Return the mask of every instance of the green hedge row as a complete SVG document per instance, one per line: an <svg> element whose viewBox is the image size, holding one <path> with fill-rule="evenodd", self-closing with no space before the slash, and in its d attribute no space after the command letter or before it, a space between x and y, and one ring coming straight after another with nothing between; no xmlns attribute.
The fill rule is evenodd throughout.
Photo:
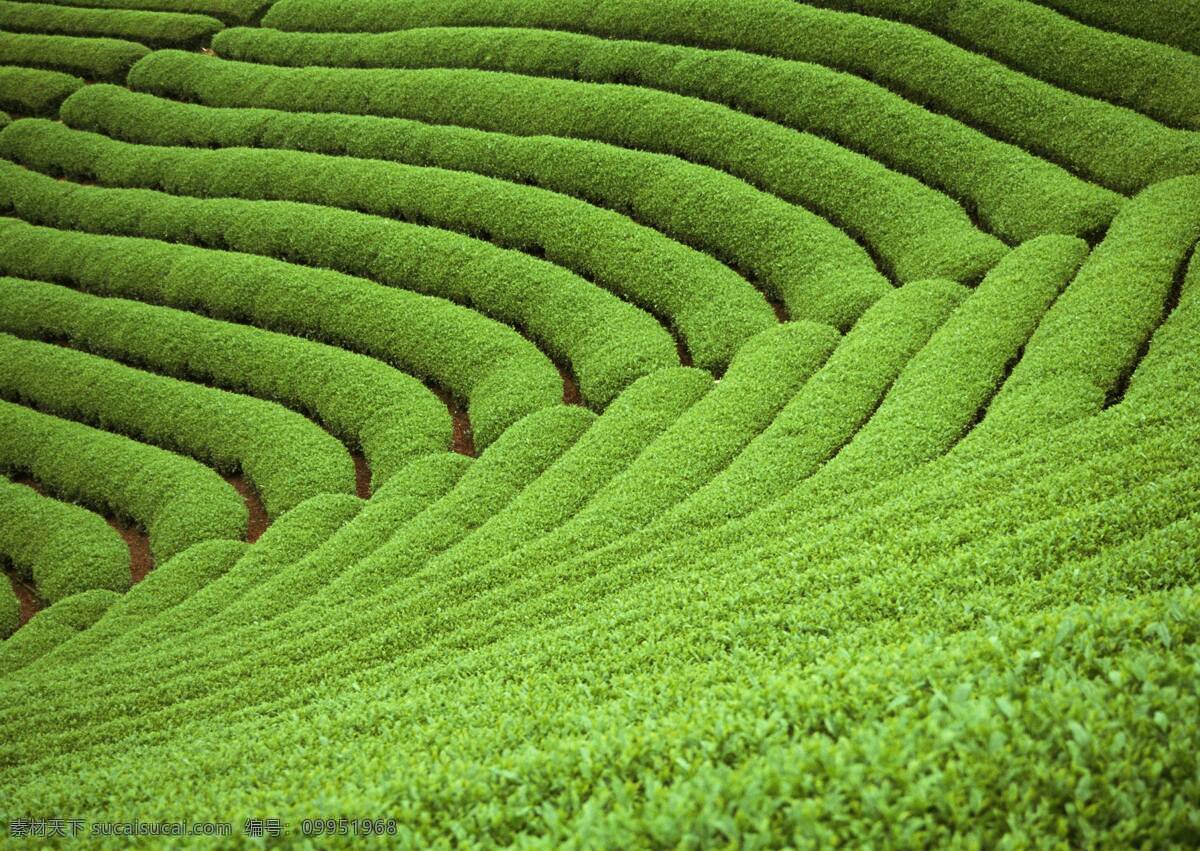
<svg viewBox="0 0 1200 851"><path fill-rule="evenodd" d="M594 282L659 317L679 332L696 366L721 372L745 340L776 322L769 304L744 279L708 256L681 245L622 216L555 193L460 172L297 152L242 149L213 151L125 144L96 134L70 130L53 121L19 121L0 135L0 153L43 171L60 171L77 180L91 180L107 186L149 188L177 195L295 201L332 206L456 231L544 258Z"/></svg>
<svg viewBox="0 0 1200 851"><path fill-rule="evenodd" d="M294 601L334 580L347 566L346 553L368 553L385 544L394 531L446 496L475 464L476 460L448 452L425 456L404 469L367 502L356 507L339 494L314 497L276 521L255 545L256 549L221 578L185 600L167 624L159 617L146 621L137 632L157 637L164 629L182 643L186 634L188 642L229 625L229 613L250 611L243 601L257 601L259 593L278 594L281 600ZM127 647L138 638L122 634L119 641ZM291 569L278 569L274 562L285 558Z"/></svg>
<svg viewBox="0 0 1200 851"><path fill-rule="evenodd" d="M246 533L247 513L242 497L213 471L188 458L78 423L44 414L0 400L0 469L12 473L27 473L56 497L125 519L146 530L156 563L161 563L193 543L213 538L239 539Z"/></svg>
<svg viewBox="0 0 1200 851"><path fill-rule="evenodd" d="M0 334L0 395L61 417L78 420L192 457L227 474L243 472L259 494L271 519L311 496L323 492L355 492L354 466L343 444L310 420L271 402L135 369L104 358L55 345Z"/></svg>
<svg viewBox="0 0 1200 851"><path fill-rule="evenodd" d="M225 109L181 103L112 86L96 85L81 90L63 105L61 116L68 125L136 143L202 147L259 147L297 149L474 172L560 192L624 214L679 241L709 253L747 277L784 304L790 316L848 328L862 310L891 288L863 249L823 219L722 172L668 156L587 141L544 136L524 137L399 119L254 109Z"/></svg>
<svg viewBox="0 0 1200 851"><path fill-rule="evenodd" d="M943 191L977 215L983 227L1005 239L1018 242L1049 232L1081 234L1101 232L1123 200L1116 194L1087 183L1015 146L1001 143L950 118L927 111L873 83L820 66L729 51L712 51L635 41L621 41L569 33L503 28L426 28L379 34L321 34L291 33L255 28L239 28L221 32L212 43L217 54L230 59L290 66L426 68L439 67L473 68L649 87L712 101L832 140Z"/></svg>
<svg viewBox="0 0 1200 851"><path fill-rule="evenodd" d="M71 595L38 612L12 637L0 644L0 677L6 676L32 662L78 634L87 630L115 602L122 598L112 590L94 589Z"/></svg>
<svg viewBox="0 0 1200 851"><path fill-rule="evenodd" d="M128 80L131 88L213 106L235 106L402 117L526 135L551 135L587 139L674 155L727 172L823 216L870 247L891 273L901 281L936 275L970 280L980 277L1006 250L1000 241L976 229L959 204L943 194L832 142L714 104L656 90L459 69L397 70L271 67L176 51L160 51L145 58L131 70Z"/></svg>
<svg viewBox="0 0 1200 851"><path fill-rule="evenodd" d="M58 282L98 295L121 297L203 312L224 320L246 323L364 353L446 388L468 405L476 448L485 448L513 422L533 410L562 401L562 378L545 356L515 332L473 311L443 300L387 287L326 270L312 269L250 255L210 250L143 239L98 235L33 226L20 220L0 218L0 273Z"/></svg>
<svg viewBox="0 0 1200 851"><path fill-rule="evenodd" d="M695 582L707 583L709 592L722 590L712 583L727 584L724 593L733 595L729 605L749 605L755 600L777 615L782 589L747 599L745 591L755 585L744 577L730 577L735 562L745 569L762 564L755 553L687 549L661 553L639 571L639 575L656 577L657 586L629 586L619 600L608 601L602 593L598 598L574 597L576 604L563 604L583 590L573 584L595 576L590 571L585 574L563 573L561 563L543 560L538 575L514 576L512 585L488 585L499 593L462 595L469 577L456 576L445 586L432 586L428 574L417 574L390 591L388 598L369 603L360 596L352 604L354 621L339 622L342 638L331 652L321 655L320 645L290 644L283 654L298 673L308 671L310 676L322 668L326 677L334 667L355 672L356 680L377 674L403 678L406 667L410 669L423 659L422 665L432 664L430 660L469 660L468 664L494 665L464 652L470 647L479 647L500 640L496 652L513 659L511 636L522 635L523 646L532 649L547 636L538 628L523 632L538 624L548 628L546 618L564 623L586 635L611 635L611 630L642 622L652 632L662 628L661 616L697 599L712 605L713 598L693 586ZM968 476L956 476L957 487L947 490L945 481L938 483L942 510L949 508L964 513L962 533L968 534L977 524L994 522L993 507L987 502L999 500L1027 512L1030 518L1040 517L1039 512L1069 510L1063 494L1085 506L1098 487L1101 491L1114 485L1111 479L1097 478L1094 465L1069 463L1071 459L1095 451L1094 447L1042 441L1032 453L1051 453L1035 466L1027 456L1003 462L1008 474L1018 476L1014 483L1028 482L1031 470L1045 476L1046 467L1063 475L1042 487L1036 502L1018 488L996 488L996 478L978 465L967 468ZM157 723L169 725L216 707L243 707L247 715L255 710L249 706L274 695L273 684L236 675L244 662L233 658L233 667L225 670L221 695L206 690L204 680L216 682L207 663L190 667L192 675L171 681L166 689L156 689L154 694L143 693L140 705L148 709L164 700L169 704L179 701L172 712L156 716ZM868 552L853 576L878 573L882 565L894 566L887 579L903 583L890 589L892 593L905 593L905 584L912 582L927 565L907 557L889 561L874 560ZM890 505L892 519L910 518L904 523L875 523L867 527L876 535L902 535L913 522L912 504L902 489L901 498ZM681 573L686 586L673 606L668 603L673 594L668 590L656 597L651 588L661 586L672 573ZM1175 433L1161 444L1170 451L1174 463L1187 465L1188 443L1181 443ZM1115 441L1126 451L1131 445L1129 438L1144 439L1148 433L1129 430L1125 421L1117 431L1110 429L1101 438L1125 434L1125 441ZM92 727L93 736L129 729L134 721L122 719ZM776 581L793 582L797 563L789 559L772 578ZM887 599L876 585L855 592L860 601ZM162 660L142 656L125 660L135 668L149 666L158 671ZM968 488L971 477L981 481L987 498L973 502L974 492ZM221 647L212 646L212 651L231 660L230 650L250 646L239 642L233 649L227 639ZM702 620L694 627L703 630L711 629L713 623L704 619L705 608L690 608L691 613ZM1068 546L1080 548L1069 552L1088 553L1096 541L1072 540ZM447 653L447 647L431 645L434 630L460 652ZM1118 535L1129 527L1120 524L1096 528L1105 536ZM799 615L799 623L822 624L822 612ZM457 610L452 612L430 607L434 600L454 601ZM838 607L824 612L825 617L841 612L843 617L855 617L859 612ZM295 696L299 684L292 680L283 706ZM684 636L669 629L661 635L694 640L696 632ZM914 584L914 592L929 593L929 583L921 581ZM869 609L861 614L867 624L880 614ZM971 556L978 559L987 556L987 548L980 546ZM371 672L367 666L378 665L386 659L387 670ZM1148 458L1144 447L1124 457ZM759 534L774 537L774 527L759 527ZM810 553L814 559L819 552L820 540L810 544ZM487 624L478 619L503 617L503 624ZM345 638L356 635L361 637L354 647L347 646ZM264 658L273 654L275 645L262 645ZM562 645L556 642L542 649L554 653ZM58 744L65 745L77 736L68 733ZM660 641L652 650L657 657L664 651ZM806 596L785 596L803 605ZM381 552L376 570L387 564ZM822 597L816 602L829 607L829 597ZM704 561L706 569L697 570L696 560ZM940 536L936 541L944 548L948 539ZM623 654L601 653L608 660ZM837 564L829 567L846 571L847 565ZM628 605L639 611L636 617L630 615ZM51 738L41 742L41 747L52 746ZM1034 540L1026 540L1021 546L1034 546ZM948 566L964 556L955 554ZM960 616L956 611L946 612L951 618ZM548 576L559 575L556 581L548 582ZM1179 493L1173 490L1169 495L1173 500ZM397 618L398 610L410 613ZM1092 482L1090 490L1080 484ZM793 636L773 633L789 640ZM550 599L535 599L545 593ZM412 674L419 678L424 668ZM68 711L79 712L79 704ZM598 626L608 621L608 629ZM884 612L892 611L885 603ZM572 688L579 683L572 678ZM404 651L403 659L395 654ZM784 646L796 649L790 642Z"/></svg>
<svg viewBox="0 0 1200 851"><path fill-rule="evenodd" d="M1144 190L1117 216L1102 243L1091 253L1075 280L1045 316L981 426L980 435L994 436L998 430L1014 438L1093 414L1112 401L1136 366L1139 355L1163 319L1170 293L1192 246L1200 239L1200 175L1172 179Z"/></svg>
<svg viewBox="0 0 1200 851"><path fill-rule="evenodd" d="M218 539L195 544L154 569L124 594L89 628L54 648L36 663L42 669L57 666L85 662L110 642L138 628L141 624L170 609L218 578L246 553L250 545L243 541Z"/></svg>
<svg viewBox="0 0 1200 851"><path fill-rule="evenodd" d="M0 26L11 32L77 36L88 36L123 39L158 48L192 48L200 46L224 26L214 18L202 15L95 8L73 8L69 6L20 1L0 0Z"/></svg>
<svg viewBox="0 0 1200 851"><path fill-rule="evenodd" d="M56 115L60 105L68 96L86 84L82 79L61 72L31 68L0 65L0 108L22 115Z"/></svg>
<svg viewBox="0 0 1200 851"><path fill-rule="evenodd" d="M1042 5L1019 0L815 0L803 0L809 4L904 21L925 28L961 46L990 57L1020 71L1075 92L1127 106L1173 126L1200 129L1200 108L1193 93L1200 85L1200 58L1162 45L1083 25Z"/></svg>
<svg viewBox="0 0 1200 851"><path fill-rule="evenodd" d="M210 16L229 23L246 23L257 19L271 4L272 0L53 0L53 5L63 6L89 7L94 9L135 10L155 12L187 13ZM19 0L19 2L29 2L29 0Z"/></svg>
<svg viewBox="0 0 1200 851"><path fill-rule="evenodd" d="M49 603L54 603L70 595L97 588L124 592L130 585L130 553L123 539L102 517L79 506L42 496L31 488L0 479L0 561L7 561L21 574L32 581L40 598Z"/></svg>
<svg viewBox="0 0 1200 851"><path fill-rule="evenodd" d="M650 315L564 269L547 262L452 232L332 208L291 202L185 198L148 190L108 189L67 184L10 163L0 162L0 211L12 210L26 220L96 232L147 237L262 255L327 268L467 304L490 317L517 326L572 368L585 402L602 408L630 381L657 368L679 363L672 336Z"/></svg>
<svg viewBox="0 0 1200 851"><path fill-rule="evenodd" d="M1200 251L1193 245L1191 258L1179 288L1177 303L1151 338L1148 349L1130 379L1124 402L1136 404L1165 399L1194 399L1196 387L1200 387L1200 349L1195 344L1200 327Z"/></svg>
<svg viewBox="0 0 1200 851"><path fill-rule="evenodd" d="M21 337L68 343L71 347L152 371L274 401L318 419L334 436L365 454L376 487L417 455L446 449L450 445L451 423L444 403L419 381L373 359L308 340L120 298L103 298L42 282L0 277L0 330Z"/></svg>
<svg viewBox="0 0 1200 851"><path fill-rule="evenodd" d="M217 633L239 624L237 616L256 610L263 614L279 607L263 605L263 599L275 599L283 608L307 600L318 588L332 610L336 601L352 601L364 593L371 594L411 573L416 565L454 545L506 508L547 470L567 456L588 433L598 415L574 406L558 406L535 412L509 429L497 442L473 462L444 454L412 465L364 506L351 521L334 529L315 521L315 512L307 512L308 517L288 515L296 529L325 529L319 535L303 535L309 553L295 562L294 570L263 573L250 564L238 564L205 599L187 601L190 609L209 613L189 631L190 638ZM170 669L192 667L184 657L173 654L161 661ZM352 571L357 561L369 553L378 554L366 571ZM678 369L666 372L690 374L711 385L711 378L699 371ZM300 621L281 621L279 629L291 633ZM316 625L309 620L304 629L313 630ZM654 382L657 375L637 383ZM403 540L403 548L392 544Z"/></svg>
<svg viewBox="0 0 1200 851"><path fill-rule="evenodd" d="M1070 92L1019 73L990 58L957 47L932 34L904 24L777 0L747 0L733 5L717 0L494 0L456 0L431 4L418 0L346 0L334 11L321 0L280 0L264 18L265 26L289 30L387 31L430 25L483 25L573 30L608 38L642 39L720 49L731 49L820 64L872 80L921 105L954 118L1050 160L1083 177L1120 192L1131 193L1162 179L1200 171L1200 135L1177 131L1125 109Z"/></svg>
<svg viewBox="0 0 1200 851"><path fill-rule="evenodd" d="M1165 43L1200 55L1200 5L1194 0L1142 0L1134 5L1120 0L1041 0L1040 4L1051 7L1078 20L1096 27L1120 31L1131 36Z"/></svg>
<svg viewBox="0 0 1200 851"><path fill-rule="evenodd" d="M821 474L836 477L843 483L895 474L927 462L949 450L970 430L1004 382L1009 367L1019 359L1031 335L1045 326L1041 321L1089 254L1087 245L1081 239L1049 234L1023 244L999 263L906 365L878 409L862 429Z"/></svg>
<svg viewBox="0 0 1200 851"><path fill-rule="evenodd" d="M960 285L937 279L906 284L883 298L865 313L832 353L827 361L785 406L766 429L754 439L715 478L651 524L655 534L674 536L739 517L782 496L807 478L843 447L873 414L903 368L969 293Z"/></svg>
<svg viewBox="0 0 1200 851"><path fill-rule="evenodd" d="M91 80L121 83L130 67L149 52L148 48L134 42L110 39L0 32L0 65L15 65L40 68L67 73Z"/></svg>

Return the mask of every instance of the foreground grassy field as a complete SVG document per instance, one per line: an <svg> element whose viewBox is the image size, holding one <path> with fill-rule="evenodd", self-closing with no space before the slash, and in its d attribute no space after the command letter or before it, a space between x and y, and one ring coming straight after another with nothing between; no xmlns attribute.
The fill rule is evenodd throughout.
<svg viewBox="0 0 1200 851"><path fill-rule="evenodd" d="M0 564L0 818L13 844L485 847L1197 847L1200 826L1200 0L236 0L0 0ZM163 822L229 823L229 834L155 837ZM48 820L82 820L79 838L48 835ZM95 824L141 822L143 836L104 835Z"/></svg>

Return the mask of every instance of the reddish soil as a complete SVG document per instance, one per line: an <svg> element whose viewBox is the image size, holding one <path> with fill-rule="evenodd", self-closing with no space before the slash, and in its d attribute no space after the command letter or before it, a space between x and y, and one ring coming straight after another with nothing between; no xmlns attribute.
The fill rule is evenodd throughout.
<svg viewBox="0 0 1200 851"><path fill-rule="evenodd" d="M112 517L105 517L106 520L112 528L118 532L126 543L130 553L130 562L131 578L133 585L141 581L155 566L147 535L135 527L124 524Z"/></svg>
<svg viewBox="0 0 1200 851"><path fill-rule="evenodd" d="M249 515L246 539L249 543L254 543L268 527L270 522L267 513L257 492L249 481L243 474L224 476L226 481L234 487L244 499Z"/></svg>
<svg viewBox="0 0 1200 851"><path fill-rule="evenodd" d="M676 346L680 364L688 367L693 366L693 360L682 339L676 336Z"/></svg>
<svg viewBox="0 0 1200 851"><path fill-rule="evenodd" d="M350 453L355 466L356 494L361 499L370 499L371 493L371 473L365 457L360 453Z"/></svg>
<svg viewBox="0 0 1200 851"><path fill-rule="evenodd" d="M452 444L452 451L470 457L476 457L476 452L470 422L466 411L453 397L448 391L436 386L428 385L433 392L440 398L447 407L451 417L453 429Z"/></svg>
<svg viewBox="0 0 1200 851"><path fill-rule="evenodd" d="M569 369L565 366L560 364L556 364L562 378L564 387L563 398L564 404L573 405L582 405L582 397L577 383Z"/></svg>
<svg viewBox="0 0 1200 851"><path fill-rule="evenodd" d="M41 602L30 585L10 570L4 570L11 584L20 605L19 625L22 626L28 622L30 618L42 608Z"/></svg>

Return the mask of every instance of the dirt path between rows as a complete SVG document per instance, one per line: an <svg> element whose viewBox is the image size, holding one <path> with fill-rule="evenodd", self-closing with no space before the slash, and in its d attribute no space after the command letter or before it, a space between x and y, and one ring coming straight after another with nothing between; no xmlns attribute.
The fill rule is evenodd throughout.
<svg viewBox="0 0 1200 851"><path fill-rule="evenodd" d="M246 533L246 540L250 543L256 542L270 524L269 518L259 495L253 485L242 473L234 475L227 475L223 477L242 497L246 505L249 515Z"/></svg>

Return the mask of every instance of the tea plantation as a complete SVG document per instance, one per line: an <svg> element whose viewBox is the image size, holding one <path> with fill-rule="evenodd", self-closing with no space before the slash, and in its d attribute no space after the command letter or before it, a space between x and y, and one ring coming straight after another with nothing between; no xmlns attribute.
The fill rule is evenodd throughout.
<svg viewBox="0 0 1200 851"><path fill-rule="evenodd" d="M1200 838L1200 0L0 0L0 788L0 841L16 847L801 848L1197 848Z"/></svg>

